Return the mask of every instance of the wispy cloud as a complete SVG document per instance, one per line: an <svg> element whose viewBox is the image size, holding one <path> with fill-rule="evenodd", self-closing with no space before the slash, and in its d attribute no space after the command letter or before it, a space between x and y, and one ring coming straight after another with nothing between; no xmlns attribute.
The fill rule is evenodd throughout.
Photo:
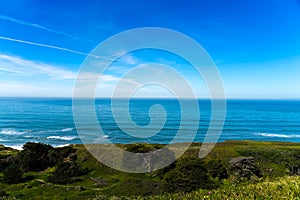
<svg viewBox="0 0 300 200"><path fill-rule="evenodd" d="M74 50L72 50L70 49L57 46L50 45L27 41L25 40L21 40L13 38L6 37L2 36L0 36L0 39L10 41L26 44L37 46L39 46L49 48L55 49L59 50L73 53L87 56L92 56L97 58L101 58L100 57L95 55L82 52Z"/></svg>
<svg viewBox="0 0 300 200"><path fill-rule="evenodd" d="M121 76L114 73L105 72L101 77L96 67L91 71L84 71L77 75L77 72L68 69L64 67L26 59L15 55L5 54L0 54L0 96L49 96L51 92L51 96L72 96L73 86L77 78L76 86L79 97L89 97L89 95L94 94L99 97L126 97L130 94L139 97L165 97L172 96L164 86L169 84L181 92L181 95L189 97L183 84L182 78L173 71L166 67L155 65L140 65L135 69L130 70ZM152 83L160 83L151 86Z"/></svg>
<svg viewBox="0 0 300 200"><path fill-rule="evenodd" d="M123 64L134 65L138 63L139 62L137 58L132 55L132 54L129 53L123 56L119 59L119 62Z"/></svg>
<svg viewBox="0 0 300 200"><path fill-rule="evenodd" d="M138 59L130 54L126 54L126 51L122 50L114 52L113 51L110 57L104 57L98 56L94 54L82 52L66 48L52 45L34 42L12 38L8 37L0 36L0 40L5 40L20 43L37 46L48 48L55 49L68 52L82 55L86 56L90 56L98 59L100 59L96 61L92 61L94 64L95 66L97 63L102 65L113 61L115 60L111 58L117 58L117 62L122 63L120 64L132 65L136 64L140 61ZM122 57L120 58L117 57Z"/></svg>
<svg viewBox="0 0 300 200"><path fill-rule="evenodd" d="M35 28L49 32L61 35L74 39L82 39L78 37L71 34L66 33L61 31L56 30L42 25L25 21L14 18L8 16L2 15L0 15L0 19L8 21L22 25L31 27Z"/></svg>
<svg viewBox="0 0 300 200"><path fill-rule="evenodd" d="M55 96L59 97L63 96L67 96L71 97L72 95L74 81L78 78L81 84L79 86L83 92L82 96L85 96L85 91L96 90L95 85L99 85L97 89L99 96L107 97L112 95L113 88L120 79L121 78L110 74L103 74L99 83L98 82L100 75L99 73L86 72L82 73L77 78L77 72L62 67L44 63L42 62L29 60L15 55L4 54L0 54L0 96ZM122 80L130 84L134 84L134 80L127 79Z"/></svg>
<svg viewBox="0 0 300 200"><path fill-rule="evenodd" d="M62 67L48 64L38 61L34 61L23 58L15 55L5 54L0 54L0 72L3 72L16 75L29 76L42 75L47 76L53 79L74 79L78 76L76 71L69 70ZM86 82L98 80L100 74L95 71L95 73L89 72L83 72L78 78ZM101 82L103 83L119 81L120 77L115 76L110 74L103 74L101 77Z"/></svg>
<svg viewBox="0 0 300 200"><path fill-rule="evenodd" d="M47 76L54 79L73 79L76 77L76 73L72 71L55 66L50 65L40 62L33 61L27 60L17 56L5 54L0 54L0 71L16 75L31 76L40 75Z"/></svg>

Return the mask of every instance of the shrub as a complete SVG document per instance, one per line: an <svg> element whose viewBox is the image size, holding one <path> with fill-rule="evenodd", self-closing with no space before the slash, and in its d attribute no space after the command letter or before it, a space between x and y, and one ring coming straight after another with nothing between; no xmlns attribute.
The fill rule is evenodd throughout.
<svg viewBox="0 0 300 200"><path fill-rule="evenodd" d="M53 166L57 164L57 163L61 161L65 158L66 158L71 154L75 153L76 151L76 149L75 149L70 146L66 146L66 147L55 148L51 149L50 150L48 154L49 162L50 165Z"/></svg>
<svg viewBox="0 0 300 200"><path fill-rule="evenodd" d="M4 170L3 175L3 180L8 183L10 184L14 184L18 183L22 181L22 177L23 173L19 166L15 164L12 164L10 165Z"/></svg>
<svg viewBox="0 0 300 200"><path fill-rule="evenodd" d="M206 167L210 176L219 180L225 179L229 177L227 168L226 167L221 160L210 160L206 163Z"/></svg>
<svg viewBox="0 0 300 200"><path fill-rule="evenodd" d="M25 171L40 171L44 170L50 166L51 166L49 160L48 154L51 149L53 149L53 147L49 145L40 143L36 143L28 142L23 147L24 151L23 149L18 155L19 160L21 168Z"/></svg>
<svg viewBox="0 0 300 200"><path fill-rule="evenodd" d="M153 145L153 146L141 144L134 144L127 147L127 151L124 152L123 155L122 162L123 160L123 167L124 167L129 170L134 170L136 171L143 170L146 168L148 172L150 172L160 168L161 166L165 166L175 160L174 153L168 149L167 148L157 149L158 146ZM134 154L130 153L126 152L129 151L136 153Z"/></svg>
<svg viewBox="0 0 300 200"><path fill-rule="evenodd" d="M8 195L4 190L0 190L0 199L3 197L9 196Z"/></svg>
<svg viewBox="0 0 300 200"><path fill-rule="evenodd" d="M87 169L83 169L75 160L68 162L61 161L55 166L55 170L52 174L47 180L53 183L63 184L75 182L75 181L79 180L77 177L81 176L87 173L88 172Z"/></svg>
<svg viewBox="0 0 300 200"><path fill-rule="evenodd" d="M205 164L201 159L197 158L184 158L186 159L181 159L176 162L176 167L168 172L164 175L165 187L166 191L171 192L176 192L181 191L188 192L196 190L200 188L210 189L215 187L215 183L211 177L209 176L208 171L205 166Z"/></svg>
<svg viewBox="0 0 300 200"><path fill-rule="evenodd" d="M69 146L60 148L54 148L50 145L46 144L38 143L27 142L23 147L23 149L18 155L18 162L19 162L22 169L27 172L28 171L41 171L54 166L59 162L63 161L63 159L68 157L68 156L76 151L77 150Z"/></svg>

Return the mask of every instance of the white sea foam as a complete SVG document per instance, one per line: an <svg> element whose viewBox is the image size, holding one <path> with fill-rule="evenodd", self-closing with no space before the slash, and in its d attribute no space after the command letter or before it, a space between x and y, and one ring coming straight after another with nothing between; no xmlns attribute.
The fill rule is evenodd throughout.
<svg viewBox="0 0 300 200"><path fill-rule="evenodd" d="M1 129L0 134L9 135L20 135L25 133L25 132L14 130L16 129L8 128L3 128L5 129Z"/></svg>
<svg viewBox="0 0 300 200"><path fill-rule="evenodd" d="M60 132L68 132L73 131L74 128L63 128L65 129L61 129Z"/></svg>
<svg viewBox="0 0 300 200"><path fill-rule="evenodd" d="M78 137L72 136L48 136L47 139L51 139L64 140L68 141L76 139Z"/></svg>
<svg viewBox="0 0 300 200"><path fill-rule="evenodd" d="M8 147L18 150L23 150L23 147L22 149L23 145L9 145L5 144L6 147Z"/></svg>
<svg viewBox="0 0 300 200"><path fill-rule="evenodd" d="M74 130L74 128L62 128L64 129L52 130L47 130L43 132L69 132Z"/></svg>
<svg viewBox="0 0 300 200"><path fill-rule="evenodd" d="M267 133L256 133L254 134L266 137L272 137L287 138L300 138L300 135L295 134L291 134L287 135L288 134L283 134Z"/></svg>
<svg viewBox="0 0 300 200"><path fill-rule="evenodd" d="M23 137L28 138L35 138L37 136L30 135L26 135Z"/></svg>
<svg viewBox="0 0 300 200"><path fill-rule="evenodd" d="M57 145L55 146L54 144L54 147L58 147L57 148L69 146L71 144L64 144L62 145Z"/></svg>

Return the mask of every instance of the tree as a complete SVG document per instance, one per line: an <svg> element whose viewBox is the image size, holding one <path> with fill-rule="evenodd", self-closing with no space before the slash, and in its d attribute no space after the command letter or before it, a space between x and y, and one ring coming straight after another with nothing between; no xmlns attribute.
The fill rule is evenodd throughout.
<svg viewBox="0 0 300 200"><path fill-rule="evenodd" d="M53 149L53 147L49 145L40 143L36 143L28 142L23 146L23 150L18 154L19 161L21 168L25 171L41 171L46 169L50 166L49 157L48 155L49 151Z"/></svg>

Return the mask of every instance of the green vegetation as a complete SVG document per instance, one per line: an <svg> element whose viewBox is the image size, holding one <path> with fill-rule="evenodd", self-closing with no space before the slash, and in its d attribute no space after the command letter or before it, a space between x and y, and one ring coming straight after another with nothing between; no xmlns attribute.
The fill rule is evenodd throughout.
<svg viewBox="0 0 300 200"><path fill-rule="evenodd" d="M213 190L205 190L201 189L190 193L186 193L166 194L157 196L145 197L136 197L131 199L140 200L164 200L166 199L171 200L184 199L193 200L204 199L208 200L223 199L242 200L257 199L268 200L281 199L298 200L300 196L300 177L295 176L289 177L285 176L272 181L268 180L259 183L241 184L230 184L228 183L217 189Z"/></svg>
<svg viewBox="0 0 300 200"><path fill-rule="evenodd" d="M51 166L55 163L51 163L48 155L53 148L52 146L44 144L39 143L35 143L29 142L30 143L26 143L23 147L24 150L22 151L14 157L16 161L15 162L19 163L20 167L26 172L31 171L40 171L44 170L49 166Z"/></svg>
<svg viewBox="0 0 300 200"><path fill-rule="evenodd" d="M240 141L229 141L218 143L211 153L204 159L198 159L198 155L201 144L195 142L182 157L164 169L149 173L137 174L124 173L110 168L100 163L81 145L71 145L67 147L55 148L45 144L29 143L25 144L22 151L18 151L0 145L0 199L114 199L193 199L296 199L300 194L300 168L300 144L296 143ZM132 152L147 152L161 149L164 145L136 144L118 145L122 148ZM174 156L171 151L166 150L164 154L168 157Z"/></svg>
<svg viewBox="0 0 300 200"><path fill-rule="evenodd" d="M20 168L19 165L15 164L10 164L3 172L3 178L4 182L9 183L7 184L12 184L21 182L22 178L23 172Z"/></svg>
<svg viewBox="0 0 300 200"><path fill-rule="evenodd" d="M216 187L217 181L213 180L212 176L210 176L208 168L205 164L203 160L198 158L187 158L183 159L179 159L175 167L165 174L164 173L163 179L165 182L165 188L167 192L177 192L181 191L186 192L190 192L196 190L200 188L204 188L211 189ZM216 175L217 176L220 174Z"/></svg>

